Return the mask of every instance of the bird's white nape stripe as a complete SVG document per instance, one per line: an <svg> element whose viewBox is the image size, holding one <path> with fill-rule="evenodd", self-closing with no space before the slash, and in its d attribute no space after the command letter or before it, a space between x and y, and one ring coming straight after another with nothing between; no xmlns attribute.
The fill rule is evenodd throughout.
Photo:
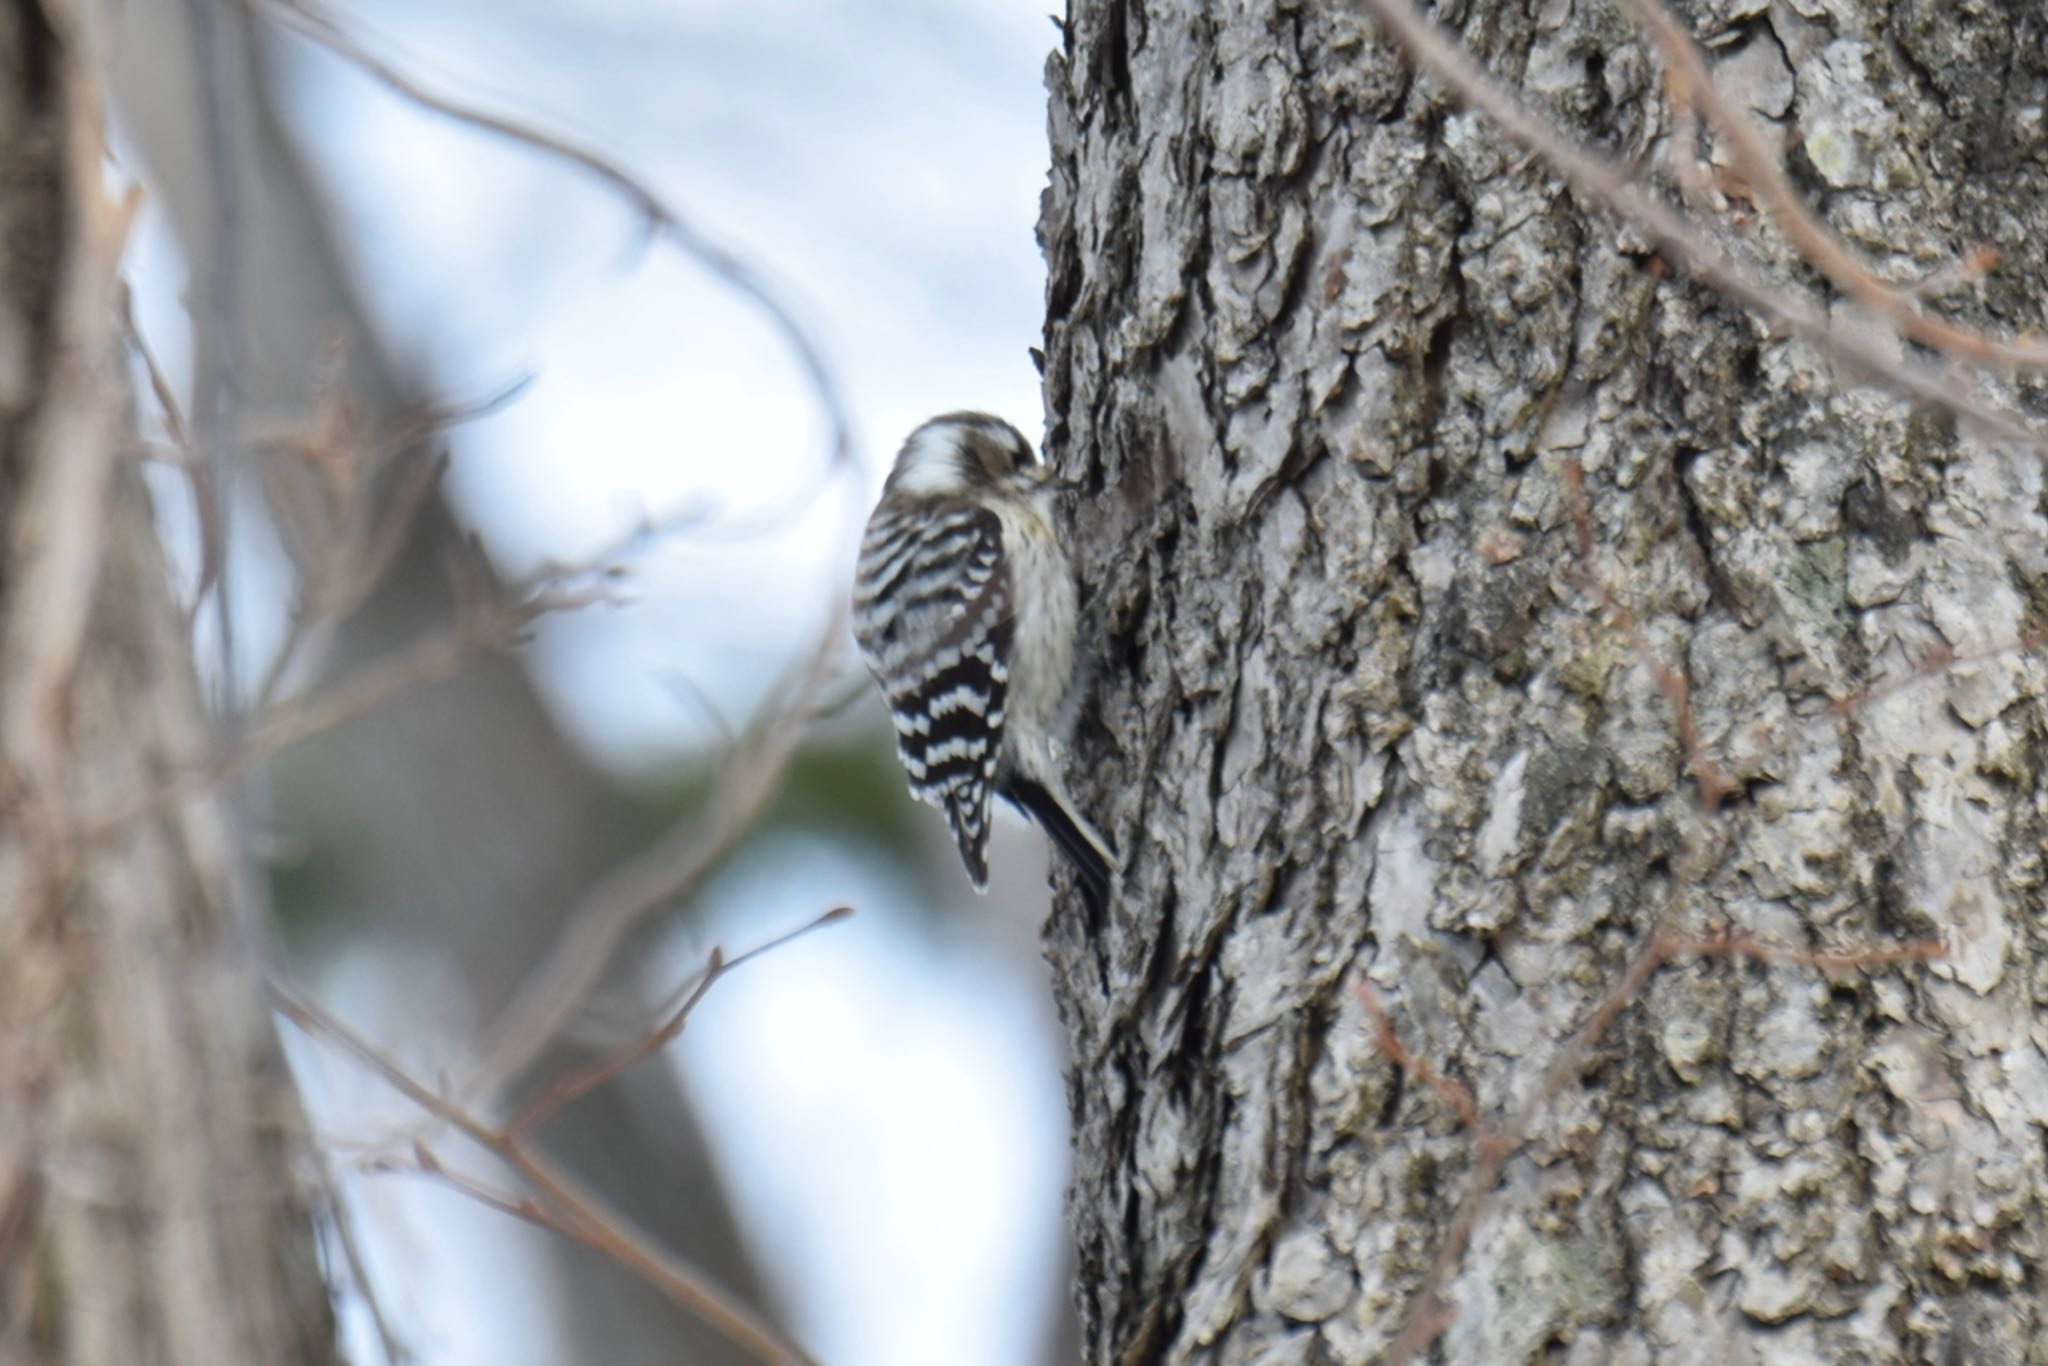
<svg viewBox="0 0 2048 1366"><path fill-rule="evenodd" d="M958 433L946 424L928 424L913 433L898 457L894 479L895 491L912 496L936 496L957 493L967 487L962 466L963 453Z"/></svg>

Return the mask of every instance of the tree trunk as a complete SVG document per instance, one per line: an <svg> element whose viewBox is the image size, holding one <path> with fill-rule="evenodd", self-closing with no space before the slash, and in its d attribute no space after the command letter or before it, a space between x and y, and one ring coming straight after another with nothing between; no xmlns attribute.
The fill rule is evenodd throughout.
<svg viewBox="0 0 2048 1366"><path fill-rule="evenodd" d="M239 858L217 799L193 796L101 839L82 842L78 815L116 805L176 766L206 757L212 740L195 686L184 623L170 592L147 501L123 440L125 411L113 324L119 213L101 202L98 94L59 5L60 38L32 5L15 5L0 21L0 162L6 166L0 332L7 340L0 422L0 484L6 538L0 576L0 1128L0 1360L87 1366L270 1366L335 1361L332 1320L302 1190L304 1127L261 993L261 932L237 886Z"/></svg>
<svg viewBox="0 0 2048 1366"><path fill-rule="evenodd" d="M309 865L335 870L320 894L359 916L387 949L452 961L480 1018L490 1019L554 943L577 896L648 831L645 811L573 746L549 713L518 657L494 654L474 659L456 679L411 691L273 765L266 822L282 826ZM347 336L347 385L367 430L383 435L449 395L429 393L386 353L344 271L324 203L274 107L264 21L228 0L110 6L110 79L192 268L195 320L201 345L239 358L228 379L249 426L304 424L316 404L337 333ZM750 1303L766 1299L700 1128L672 1069L643 1067L564 1110L539 1137L551 1154L656 1237ZM690 1361L708 1366L745 1359L730 1343L615 1264L565 1239L510 1227L551 1261L558 1350L621 1366ZM397 563L362 609L338 627L320 673L341 680L444 627L453 612L447 566L468 535L437 495L415 521ZM542 1063L543 1078L584 1060L560 1048ZM239 312L218 337L213 301ZM216 262L225 256L233 287L220 291ZM216 150L236 160L224 174L211 165ZM213 116L233 121L222 138L208 129Z"/></svg>
<svg viewBox="0 0 2048 1366"><path fill-rule="evenodd" d="M1063 901L1047 939L1071 1040L1079 1294L1087 1361L1369 1362L1395 1345L1480 1159L1447 1083L1392 1063L1355 984L1369 978L1405 1048L1473 1094L1480 1118L1502 1133L1604 998L1627 1002L1501 1167L1444 1282L1437 1359L1461 1362L2048 1361L2039 1279L2048 1191L2044 843L2042 664L2011 648L1874 692L1940 651L1998 652L2040 626L2048 542L2039 463L1844 375L1666 264L1406 64L1369 21L1340 5L1077 2L1049 73L1054 172L1040 227L1050 266L1046 385L1056 454L1101 489L1073 518L1098 670L1075 761L1126 857L1122 891L1101 925ZM2039 328L2048 287L2048 43L2040 10L1876 0L1698 1L1680 17L1710 42L1719 83L1783 136L1792 173L1831 226L1903 279L1989 242L2006 254L1994 277L1947 306L1992 331ZM1473 2L1439 7L1463 45L1564 129L1662 181L1673 121L1655 61L1612 5ZM1669 904L1686 935L1724 928L1802 949L1857 953L1925 936L1946 945L1941 962L1843 967L1693 952L1616 991ZM1832 305L1735 187L1706 230L1788 292ZM1582 467L1594 552L1582 573L1567 461ZM1986 398L2016 406L2041 392L1983 380ZM1698 757L1671 697L1697 716Z"/></svg>

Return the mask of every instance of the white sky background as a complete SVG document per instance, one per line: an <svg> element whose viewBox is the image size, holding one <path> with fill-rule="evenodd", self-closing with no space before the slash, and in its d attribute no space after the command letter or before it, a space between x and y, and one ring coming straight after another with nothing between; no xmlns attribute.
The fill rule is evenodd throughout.
<svg viewBox="0 0 2048 1366"><path fill-rule="evenodd" d="M693 538L637 562L633 606L549 626L536 649L545 685L567 723L611 763L642 768L703 738L707 722L674 681L684 677L735 718L805 646L850 575L849 506L864 508L901 436L932 412L980 406L1040 431L1039 383L1026 353L1041 331L1043 266L1032 235L1045 169L1043 59L1057 37L1043 0L812 0L738 4L688 0L355 1L343 13L368 46L431 87L601 149L779 282L836 367L870 467L856 494L821 498L775 536ZM809 1346L834 1366L1034 1362L1059 1272L1066 1122L1045 987L1017 969L1043 903L1036 852L1013 841L995 860L1029 895L976 904L961 877L946 882L959 905L936 940L910 886L845 848L795 839L725 879L708 931L734 950L845 900L861 914L721 982L678 1049L756 1248ZM339 212L344 241L392 349L454 402L538 376L517 404L453 433L457 501L508 572L588 554L644 519L710 499L740 522L815 488L824 464L822 424L786 353L757 316L686 259L647 241L629 212L579 173L416 110L324 54L296 42L285 53L296 121ZM560 1359L517 1302L517 1268L478 1265L478 1246L503 1247L494 1217L386 1184L363 1198L373 1253L404 1261L397 1324L427 1366L521 1366ZM331 986L342 1006L390 1029L385 968L351 963ZM364 1116L354 1091L327 1112ZM702 947L677 945L678 974Z"/></svg>

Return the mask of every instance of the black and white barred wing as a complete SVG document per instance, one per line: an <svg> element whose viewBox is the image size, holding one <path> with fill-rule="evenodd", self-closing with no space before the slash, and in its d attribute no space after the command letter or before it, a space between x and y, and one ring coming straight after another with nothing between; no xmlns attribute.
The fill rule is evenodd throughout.
<svg viewBox="0 0 2048 1366"><path fill-rule="evenodd" d="M916 507L909 515L871 523L864 539L855 588L856 640L888 704L912 794L945 811L973 886L986 888L986 850L1001 742L1014 622L999 519L991 510L963 505Z"/></svg>

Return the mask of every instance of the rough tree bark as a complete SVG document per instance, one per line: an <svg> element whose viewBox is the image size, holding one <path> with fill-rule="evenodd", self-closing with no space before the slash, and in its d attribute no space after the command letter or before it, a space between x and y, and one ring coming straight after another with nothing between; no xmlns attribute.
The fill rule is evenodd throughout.
<svg viewBox="0 0 2048 1366"><path fill-rule="evenodd" d="M1040 227L1050 264L1046 385L1056 455L1101 490L1074 510L1100 668L1076 751L1128 861L1123 892L1101 925L1063 901L1047 932L1073 1064L1079 1293L1088 1361L1369 1362L1394 1342L1475 1162L1447 1095L1390 1064L1352 986L1368 976L1407 1045L1465 1085L1495 1122L1527 1098L1674 896L1690 932L1723 925L1794 945L1843 951L1939 936L1943 962L1837 971L1718 955L1677 959L1650 978L1508 1161L1445 1288L1450 1323L1431 1350L1450 1362L2048 1361L2038 1270L2047 1224L2048 1049L2042 661L2017 649L1869 694L1938 650L1994 650L2041 626L2048 540L2039 463L1866 386L1687 280L1405 64L1368 20L1340 5L1077 0L1049 72L1054 172ZM2005 252L1997 273L1944 307L1996 332L2041 327L2048 288L2048 34L2040 8L1898 0L1692 0L1680 17L1710 43L1719 82L1783 138L1791 171L1832 227L1901 279L1988 242ZM1663 182L1673 122L1656 66L1622 11L1601 0L1441 5L1460 42L1563 126ZM1854 327L1733 187L1712 235ZM1583 463L1599 575L1642 626L1638 647L1579 580L1565 460ZM1652 660L1685 674L1705 751L1735 791L1710 815ZM2038 413L2040 386L1983 381L1986 398Z"/></svg>
<svg viewBox="0 0 2048 1366"><path fill-rule="evenodd" d="M111 808L177 765L202 759L212 742L146 498L127 448L113 302L119 213L102 203L98 95L65 5L49 6L62 38L33 4L0 15L0 234L7 250L0 264L0 504L6 527L0 570L0 1223L0 1361L88 1366L268 1366L335 1361L331 1315L301 1187L304 1126L262 995L260 940L223 810L213 796L195 796L92 842L80 841L80 813Z"/></svg>

